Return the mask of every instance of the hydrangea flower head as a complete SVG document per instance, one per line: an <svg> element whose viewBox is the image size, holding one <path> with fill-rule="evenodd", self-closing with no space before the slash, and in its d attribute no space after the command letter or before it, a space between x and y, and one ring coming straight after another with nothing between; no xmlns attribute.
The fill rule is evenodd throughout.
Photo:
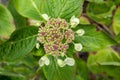
<svg viewBox="0 0 120 80"><path fill-rule="evenodd" d="M53 18L49 19L51 20L48 20L44 27L41 27L39 28L38 41L44 45L45 52L49 54L58 55L58 56L62 53L64 53L64 55L69 47L69 46L68 44L72 42L74 39L74 31L73 33L72 29L70 29L69 25L66 21L66 20L58 18L57 19Z"/></svg>
<svg viewBox="0 0 120 80"><path fill-rule="evenodd" d="M83 31L79 30L75 32L71 29L74 28L79 24L79 19L74 16L70 19L70 23L68 23L65 19L57 18L51 18L46 14L44 14L42 15L47 22L46 23L45 22L43 26L41 25L38 32L39 32L38 35L37 40L38 38L38 40L44 47L45 52L49 55L49 54L55 57L56 57L57 62L60 67L63 67L67 65L70 66L74 66L75 62L75 60L73 58L67 57L66 53L70 43L74 43L74 44L74 49L77 51L81 51L82 49L82 45L79 43L75 44L77 43L75 43L74 42L75 37L75 33L77 33L77 35L82 36L84 34ZM44 66L45 65L49 65L50 63L50 61L48 57L46 55L44 58L44 55L41 59L40 57L39 63L40 67ZM66 57L64 60L58 58L59 56ZM39 47L37 43L36 45L36 48L39 49L38 47Z"/></svg>

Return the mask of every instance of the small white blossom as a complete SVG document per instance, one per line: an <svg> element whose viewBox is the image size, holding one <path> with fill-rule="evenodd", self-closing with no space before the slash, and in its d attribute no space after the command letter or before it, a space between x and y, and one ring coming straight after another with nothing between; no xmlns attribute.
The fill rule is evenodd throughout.
<svg viewBox="0 0 120 80"><path fill-rule="evenodd" d="M39 26L41 25L41 22L37 20L29 19L29 23L30 25Z"/></svg>
<svg viewBox="0 0 120 80"><path fill-rule="evenodd" d="M80 29L75 32L79 35L77 36L81 36L85 34L85 31L82 29Z"/></svg>
<svg viewBox="0 0 120 80"><path fill-rule="evenodd" d="M40 67L44 66L45 65L49 65L50 64L50 60L45 56L44 56L40 58L39 63Z"/></svg>
<svg viewBox="0 0 120 80"><path fill-rule="evenodd" d="M74 47L76 51L81 51L82 49L82 44L80 43L76 43L75 42Z"/></svg>
<svg viewBox="0 0 120 80"><path fill-rule="evenodd" d="M60 67L64 67L66 65L63 60L59 59L58 58L57 62Z"/></svg>
<svg viewBox="0 0 120 80"><path fill-rule="evenodd" d="M67 57L64 61L65 64L70 66L74 66L75 62L76 61L72 58Z"/></svg>
<svg viewBox="0 0 120 80"><path fill-rule="evenodd" d="M39 49L40 45L39 43L36 43L36 48Z"/></svg>
<svg viewBox="0 0 120 80"><path fill-rule="evenodd" d="M75 28L80 22L79 19L74 16L72 16L70 20L71 28Z"/></svg>
<svg viewBox="0 0 120 80"><path fill-rule="evenodd" d="M50 17L46 14L42 14L42 17L47 21L48 21Z"/></svg>

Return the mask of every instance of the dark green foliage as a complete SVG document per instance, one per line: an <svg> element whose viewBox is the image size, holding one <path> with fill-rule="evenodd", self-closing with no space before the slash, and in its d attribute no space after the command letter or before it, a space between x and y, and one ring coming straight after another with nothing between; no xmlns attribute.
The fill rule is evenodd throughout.
<svg viewBox="0 0 120 80"><path fill-rule="evenodd" d="M24 27L26 28L22 28L20 29L15 31L11 36L9 40L4 43L0 45L0 49L1 53L0 54L1 58L0 59L3 60L8 60L6 61L10 60L14 61L15 60L23 57L31 51L35 45L37 40L36 39L38 31L38 28L36 27Z"/></svg>

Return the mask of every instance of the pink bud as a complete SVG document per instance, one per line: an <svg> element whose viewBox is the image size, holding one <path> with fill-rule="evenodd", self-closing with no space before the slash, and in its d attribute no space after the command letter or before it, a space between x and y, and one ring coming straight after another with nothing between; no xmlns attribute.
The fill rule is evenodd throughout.
<svg viewBox="0 0 120 80"><path fill-rule="evenodd" d="M54 47L54 50L58 50L58 46L56 45L52 46Z"/></svg>
<svg viewBox="0 0 120 80"><path fill-rule="evenodd" d="M46 32L42 32L40 33L44 36Z"/></svg>
<svg viewBox="0 0 120 80"><path fill-rule="evenodd" d="M64 48L68 49L69 47L69 45L65 45Z"/></svg>

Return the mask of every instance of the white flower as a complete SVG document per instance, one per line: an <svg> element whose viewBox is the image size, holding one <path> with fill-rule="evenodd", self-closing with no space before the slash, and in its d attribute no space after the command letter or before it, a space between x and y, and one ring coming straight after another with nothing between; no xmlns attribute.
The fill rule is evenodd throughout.
<svg viewBox="0 0 120 80"><path fill-rule="evenodd" d="M66 65L63 60L59 59L58 58L57 62L60 67L64 67Z"/></svg>
<svg viewBox="0 0 120 80"><path fill-rule="evenodd" d="M82 44L80 43L76 43L75 42L74 47L76 51L81 51L82 49Z"/></svg>
<svg viewBox="0 0 120 80"><path fill-rule="evenodd" d="M30 24L30 25L39 26L41 25L41 22L37 20L30 19L28 20Z"/></svg>
<svg viewBox="0 0 120 80"><path fill-rule="evenodd" d="M85 31L82 29L80 29L75 32L79 35L77 36L81 36L85 34Z"/></svg>
<svg viewBox="0 0 120 80"><path fill-rule="evenodd" d="M72 16L70 20L71 28L75 28L80 22L79 19L74 16Z"/></svg>
<svg viewBox="0 0 120 80"><path fill-rule="evenodd" d="M75 64L75 60L72 58L67 57L64 61L64 64L71 66L73 66Z"/></svg>
<svg viewBox="0 0 120 80"><path fill-rule="evenodd" d="M57 60L57 62L60 67L64 67L66 65L70 66L74 66L75 62L76 61L72 58L67 57L64 61L60 59Z"/></svg>
<svg viewBox="0 0 120 80"><path fill-rule="evenodd" d="M36 48L39 49L40 45L39 43L36 43Z"/></svg>
<svg viewBox="0 0 120 80"><path fill-rule="evenodd" d="M42 14L42 17L47 21L48 21L50 17L46 14Z"/></svg>
<svg viewBox="0 0 120 80"><path fill-rule="evenodd" d="M50 60L45 56L44 56L40 58L39 63L40 67L44 66L45 65L49 65L50 64Z"/></svg>

